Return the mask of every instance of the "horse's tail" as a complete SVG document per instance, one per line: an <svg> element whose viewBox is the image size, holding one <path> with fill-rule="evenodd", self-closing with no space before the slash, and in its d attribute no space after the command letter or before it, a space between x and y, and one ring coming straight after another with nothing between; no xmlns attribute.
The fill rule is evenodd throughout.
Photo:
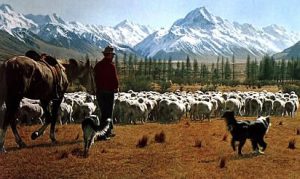
<svg viewBox="0 0 300 179"><path fill-rule="evenodd" d="M1 108L5 100L7 90L6 75L6 67L7 65L5 61L1 66L0 64L0 108Z"/></svg>

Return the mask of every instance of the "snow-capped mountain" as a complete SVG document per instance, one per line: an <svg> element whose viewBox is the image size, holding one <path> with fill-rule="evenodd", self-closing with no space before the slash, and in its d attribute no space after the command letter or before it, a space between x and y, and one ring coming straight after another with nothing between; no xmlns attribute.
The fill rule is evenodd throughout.
<svg viewBox="0 0 300 179"><path fill-rule="evenodd" d="M232 22L213 15L204 7L198 8L188 13L185 17L174 22L172 26L168 29L160 29L156 31L150 27L141 25L125 20L113 27L99 25L85 24L78 22L69 22L60 17L56 14L44 15L35 15L31 14L25 15L14 11L9 5L4 4L0 6L0 29L8 33L24 43L28 43L38 48L42 48L35 42L38 38L39 43L46 43L52 47L64 48L81 53L92 53L110 44L116 47L117 51L127 51L144 56L162 58L185 59L187 55L197 58L215 57L220 55L227 56L235 55L236 57L245 59L246 55L261 56L267 53L272 54L283 50L291 46L300 40L300 34L288 31L277 25L271 25L263 28L259 28L247 23L241 24L237 22Z"/></svg>
<svg viewBox="0 0 300 179"><path fill-rule="evenodd" d="M152 34L140 43L135 46L136 51L145 56L149 56L159 58L167 58L170 56L176 59L181 59L186 58L187 55L198 57L208 57L221 55L226 56L230 56L234 54L235 56L244 58L249 54L255 56L261 56L267 53L270 54L280 51L296 43L300 38L300 33L287 32L283 27L273 25L260 29L249 24L240 24L237 22L230 22L212 14L204 7L193 10L182 19L177 20L171 27L169 30L161 30Z"/></svg>
<svg viewBox="0 0 300 179"><path fill-rule="evenodd" d="M95 43L101 48L107 45L107 44L111 44L116 47L124 46L132 47L141 41L150 34L155 31L150 27L145 26L141 25L125 20L118 24L114 27L107 27L99 25L100 26L90 25L85 25L79 22L66 22L60 17L56 14L48 15L34 15L30 14L25 16L37 24L45 30L44 26L48 26L49 23L52 26L57 26L56 28L52 28L55 32L49 32L45 31L41 33L39 32L40 35L47 35L46 39L49 39L49 36L53 35L52 38L57 38L57 36L61 36L67 38L65 34L73 32L81 38L85 38L91 43ZM48 35L47 33L52 33Z"/></svg>
<svg viewBox="0 0 300 179"><path fill-rule="evenodd" d="M2 4L0 7L0 30L3 30L7 32L12 35L13 35L13 29L18 28L30 29L34 29L37 28L38 25L33 22L32 20L28 19L23 15L20 13L14 11L11 6L6 4Z"/></svg>
<svg viewBox="0 0 300 179"><path fill-rule="evenodd" d="M42 26L48 23L59 24L66 25L66 22L59 16L55 13L51 15L35 15L31 14L25 15L25 17L31 20L40 26Z"/></svg>
<svg viewBox="0 0 300 179"><path fill-rule="evenodd" d="M150 34L154 32L152 28L134 23L126 20L118 24L114 27L107 27L99 25L86 25L79 22L68 22L56 14L46 15L34 15L32 14L24 15L13 10L10 5L5 4L0 6L0 29L6 31L15 37L24 42L24 40L20 38L20 31L26 31L28 30L35 34L48 43L59 47L74 48L79 51L86 50L78 45L91 46L95 46L99 48L103 48L109 44L113 45L119 50L123 50L133 52L132 48Z"/></svg>

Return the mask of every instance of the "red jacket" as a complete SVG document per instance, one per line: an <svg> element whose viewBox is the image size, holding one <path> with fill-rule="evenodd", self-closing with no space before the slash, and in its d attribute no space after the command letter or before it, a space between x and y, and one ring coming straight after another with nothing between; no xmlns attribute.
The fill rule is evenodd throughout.
<svg viewBox="0 0 300 179"><path fill-rule="evenodd" d="M103 59L95 65L94 70L95 79L96 87L97 91L116 91L118 88L118 79L115 66L114 65L111 60L105 58Z"/></svg>

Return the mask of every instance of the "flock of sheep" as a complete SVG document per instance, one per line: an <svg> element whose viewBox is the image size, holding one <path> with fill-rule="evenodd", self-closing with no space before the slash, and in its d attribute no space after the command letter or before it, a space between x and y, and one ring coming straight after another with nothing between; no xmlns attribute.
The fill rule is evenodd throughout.
<svg viewBox="0 0 300 179"><path fill-rule="evenodd" d="M299 102L298 97L294 92L288 93L277 92L273 93L265 91L261 92L203 92L199 91L193 92L178 91L174 92L168 92L161 94L157 92L151 91L135 92L131 90L127 92L116 93L113 115L113 119L115 123L130 124L143 123L149 121L155 121L163 123L174 122L179 121L183 116L188 117L192 120L202 120L207 119L209 120L213 117L219 117L224 110L230 110L234 111L236 115L249 116L270 115L295 117L295 113L299 107ZM95 96L89 94L84 92L78 92L74 93L66 93L63 101L60 107L58 120L61 124L74 123L81 123L84 118L91 115L101 115ZM18 114L18 118L21 123L29 124L38 123L43 123L43 110L38 101L24 98L20 104L20 110Z"/></svg>

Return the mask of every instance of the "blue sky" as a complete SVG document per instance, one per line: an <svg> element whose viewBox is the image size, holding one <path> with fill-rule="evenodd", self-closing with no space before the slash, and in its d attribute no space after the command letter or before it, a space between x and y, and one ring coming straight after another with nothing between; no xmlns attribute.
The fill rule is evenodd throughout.
<svg viewBox="0 0 300 179"><path fill-rule="evenodd" d="M189 12L199 7L204 6L213 14L232 21L236 21L242 23L250 23L259 27L263 27L272 24L277 24L283 26L289 30L300 32L300 11L299 13L300 4L300 0L0 0L0 4L5 3L10 4L15 10L26 14L30 13L35 14L45 14L56 13L68 21L78 21L87 24L95 24L113 26L125 19L142 24L151 26L156 28L165 27L170 27L174 21L185 16Z"/></svg>

